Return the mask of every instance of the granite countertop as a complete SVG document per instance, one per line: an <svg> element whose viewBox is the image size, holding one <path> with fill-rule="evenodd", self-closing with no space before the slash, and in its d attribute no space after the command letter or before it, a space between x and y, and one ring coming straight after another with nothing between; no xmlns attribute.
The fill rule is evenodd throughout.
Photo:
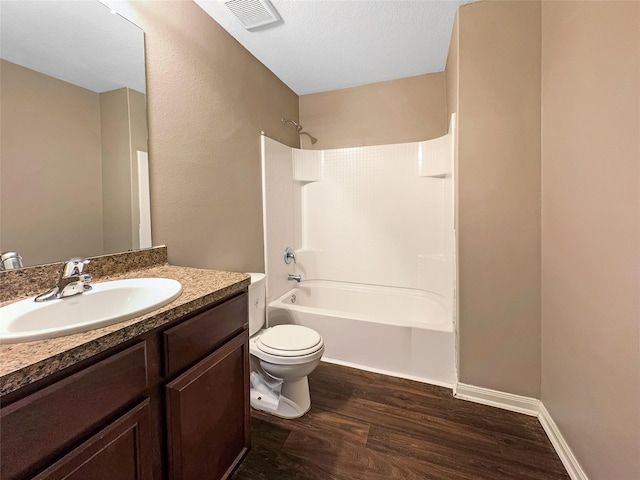
<svg viewBox="0 0 640 480"><path fill-rule="evenodd" d="M156 277L172 278L181 282L183 290L180 296L172 302L147 314L109 326L71 335L50 339L17 344L0 345L0 397L101 352L213 303L248 287L250 280L250 275L241 273L207 270L164 264L118 274L103 276L93 284L114 279Z"/></svg>

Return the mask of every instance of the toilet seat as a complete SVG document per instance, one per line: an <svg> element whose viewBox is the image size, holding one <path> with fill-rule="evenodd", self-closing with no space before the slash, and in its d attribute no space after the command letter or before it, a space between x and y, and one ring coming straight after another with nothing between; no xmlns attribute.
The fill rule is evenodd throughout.
<svg viewBox="0 0 640 480"><path fill-rule="evenodd" d="M316 331L309 328L297 325L279 325L267 329L256 341L256 345L262 352L277 356L288 357L297 357L309 355L315 353L323 347L323 339Z"/></svg>

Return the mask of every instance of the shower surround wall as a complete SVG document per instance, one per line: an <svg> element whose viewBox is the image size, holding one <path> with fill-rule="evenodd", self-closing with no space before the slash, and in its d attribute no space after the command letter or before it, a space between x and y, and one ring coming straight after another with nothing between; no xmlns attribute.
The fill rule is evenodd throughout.
<svg viewBox="0 0 640 480"><path fill-rule="evenodd" d="M287 280L287 274L300 274L303 281L320 280L351 285L373 285L434 294L445 307L448 325L442 343L448 345L441 351L443 371L434 378L417 368L400 371L380 365L364 365L346 358L329 358L333 360L421 380L450 385L454 380L454 360L453 319L455 315L455 273L452 159L453 131L446 136L423 142L326 150L305 150L293 149L263 136L263 157L265 256L267 279L267 304L273 302L297 285ZM297 263L288 265L283 260L283 251L288 245L295 250ZM412 328L400 327L408 339L419 336ZM329 347L324 357L331 357L331 343L326 337L332 335L319 329ZM389 322L403 325L402 312ZM354 342L354 348L366 348L367 341ZM366 340L368 335L365 323L359 339ZM416 328L429 329L427 318L424 325Z"/></svg>

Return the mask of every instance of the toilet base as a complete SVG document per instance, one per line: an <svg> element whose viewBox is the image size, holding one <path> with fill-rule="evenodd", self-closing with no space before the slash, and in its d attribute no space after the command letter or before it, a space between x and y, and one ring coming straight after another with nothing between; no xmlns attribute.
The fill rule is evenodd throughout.
<svg viewBox="0 0 640 480"><path fill-rule="evenodd" d="M284 381L279 397L272 393L264 393L255 389L251 389L250 402L251 406L257 410L263 411L279 417L288 419L299 418L309 411L311 404L307 377L306 376L299 379Z"/></svg>

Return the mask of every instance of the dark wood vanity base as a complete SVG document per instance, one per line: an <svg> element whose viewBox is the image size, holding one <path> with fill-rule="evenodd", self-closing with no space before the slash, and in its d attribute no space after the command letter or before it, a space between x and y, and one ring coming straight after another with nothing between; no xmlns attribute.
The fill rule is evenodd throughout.
<svg viewBox="0 0 640 480"><path fill-rule="evenodd" d="M175 480L226 479L250 448L249 373L247 294L245 290L164 325L1 397L0 422L0 477L4 480L35 479Z"/></svg>

